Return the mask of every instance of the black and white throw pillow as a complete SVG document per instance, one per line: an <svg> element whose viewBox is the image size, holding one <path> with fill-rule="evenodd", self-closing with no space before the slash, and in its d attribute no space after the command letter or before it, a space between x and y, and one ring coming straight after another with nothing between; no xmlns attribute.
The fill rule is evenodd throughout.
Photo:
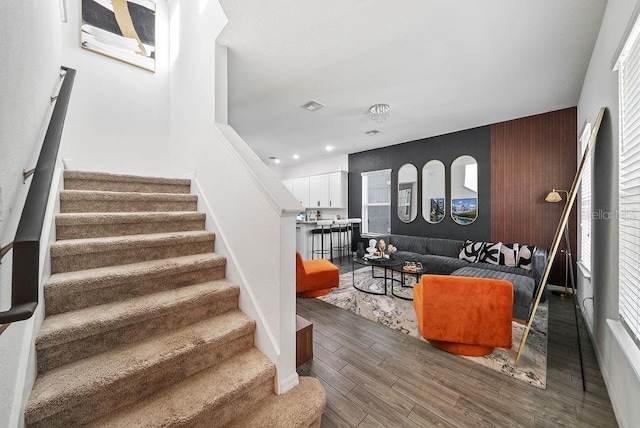
<svg viewBox="0 0 640 428"><path fill-rule="evenodd" d="M532 255L535 250L536 246L532 246L520 245L518 253L518 258L517 267L519 267L528 270L532 270Z"/></svg>
<svg viewBox="0 0 640 428"><path fill-rule="evenodd" d="M498 265L500 261L500 255L502 243L501 242L495 243L487 242L484 246L482 250L479 255L478 262L482 262L491 264Z"/></svg>
<svg viewBox="0 0 640 428"><path fill-rule="evenodd" d="M483 248L484 248L485 242L477 242L466 240L459 254L459 259L465 260L472 263L476 263Z"/></svg>
<svg viewBox="0 0 640 428"><path fill-rule="evenodd" d="M500 265L514 267L517 265L518 257L518 243L511 244L502 244L500 251Z"/></svg>

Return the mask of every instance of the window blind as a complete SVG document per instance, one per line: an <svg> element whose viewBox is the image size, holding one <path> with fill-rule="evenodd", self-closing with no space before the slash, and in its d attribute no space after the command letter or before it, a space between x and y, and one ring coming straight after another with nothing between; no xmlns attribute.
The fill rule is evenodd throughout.
<svg viewBox="0 0 640 428"><path fill-rule="evenodd" d="M366 172L362 172L362 233L386 233L390 232L391 187L390 188L391 170L383 170Z"/></svg>
<svg viewBox="0 0 640 428"><path fill-rule="evenodd" d="M620 98L620 123L621 135L619 159L619 312L621 320L636 342L640 345L640 259L638 255L640 251L640 45L637 31L633 31L619 60Z"/></svg>
<svg viewBox="0 0 640 428"><path fill-rule="evenodd" d="M584 167L582 175L580 201L580 220L581 231L580 238L580 262L586 270L591 271L591 231L592 211L591 192L592 188L591 179L592 181L591 165L593 156L590 156ZM583 132L580 139L581 150L583 156L591 138L592 128L591 124L587 123L584 128Z"/></svg>

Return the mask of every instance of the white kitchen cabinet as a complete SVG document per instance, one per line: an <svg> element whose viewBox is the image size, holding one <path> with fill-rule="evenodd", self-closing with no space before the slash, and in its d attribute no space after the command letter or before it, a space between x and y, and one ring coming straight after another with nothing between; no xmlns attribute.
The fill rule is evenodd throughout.
<svg viewBox="0 0 640 428"><path fill-rule="evenodd" d="M310 195L309 191L310 189L309 185L310 181L310 177L300 177L292 180L292 193L296 198L305 208L310 206L310 201L309 197Z"/></svg>
<svg viewBox="0 0 640 428"><path fill-rule="evenodd" d="M310 208L324 208L330 206L330 179L329 174L322 174L309 177L309 190Z"/></svg>
<svg viewBox="0 0 640 428"><path fill-rule="evenodd" d="M346 198L347 193L346 189L347 185L347 173L343 171L339 172L329 173L329 194L330 198L329 203L329 207L334 208L346 208L347 203Z"/></svg>

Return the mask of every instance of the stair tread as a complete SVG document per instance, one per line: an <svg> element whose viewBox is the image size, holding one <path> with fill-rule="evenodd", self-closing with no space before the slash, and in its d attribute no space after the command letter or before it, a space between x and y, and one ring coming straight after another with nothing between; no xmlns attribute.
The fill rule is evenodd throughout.
<svg viewBox="0 0 640 428"><path fill-rule="evenodd" d="M131 200L140 201L151 200L156 201L161 200L173 201L177 200L184 201L193 201L197 200L197 195L189 194L167 193L152 193L130 192L105 191L85 190L60 190L60 196L61 200Z"/></svg>
<svg viewBox="0 0 640 428"><path fill-rule="evenodd" d="M270 379L275 375L275 368L272 362L256 348L252 348L227 360L160 391L131 406L125 408L94 422L89 426L112 427L128 427L132 426L141 427L176 426L188 423L206 408L222 406L234 400L244 390L257 383L261 383Z"/></svg>
<svg viewBox="0 0 640 428"><path fill-rule="evenodd" d="M186 269L195 265L209 262L214 266L221 266L226 264L226 258L218 253L203 253L197 254L170 258L146 261L122 265L96 268L79 271L65 272L52 274L44 289L75 285L81 287L86 287L87 283L96 282L104 286L110 285L106 281L98 282L101 279L110 280L154 274L160 276L164 273L175 270Z"/></svg>
<svg viewBox="0 0 640 428"><path fill-rule="evenodd" d="M128 248L132 246L146 246L150 247L170 244L177 241L191 240L198 241L203 241L214 239L215 234L211 232L198 230L200 231L186 231L162 233L144 234L113 236L107 237L72 239L53 242L50 247L51 257L60 257L83 253L112 251L122 248Z"/></svg>
<svg viewBox="0 0 640 428"><path fill-rule="evenodd" d="M87 397L101 390L105 390L135 373L141 373L157 364L185 355L206 344L231 340L253 332L255 328L255 322L239 310L235 310L152 338L143 342L127 345L53 369L37 377L25 414L34 418L38 415L38 419L50 416L64 409L77 405L79 397Z"/></svg>
<svg viewBox="0 0 640 428"><path fill-rule="evenodd" d="M64 213L56 215L56 226L63 226L85 224L124 223L133 223L145 221L172 221L195 220L203 220L206 216L204 213L188 211L152 212L106 212L84 213Z"/></svg>
<svg viewBox="0 0 640 428"><path fill-rule="evenodd" d="M300 377L298 385L283 395L272 395L265 398L251 411L230 425L232 427L243 428L247 427L256 428L285 427L307 427L319 419L324 411L325 403L325 393L323 387L317 379L310 377Z"/></svg>
<svg viewBox="0 0 640 428"><path fill-rule="evenodd" d="M165 315L180 307L190 303L194 306L200 306L198 302L206 296L223 298L238 295L239 290L238 286L227 280L223 279L164 291L122 301L114 302L49 316L45 318L36 341L36 346L38 350L44 349L119 328L153 318Z"/></svg>
<svg viewBox="0 0 640 428"><path fill-rule="evenodd" d="M104 181L115 181L141 183L157 184L191 185L191 179L148 176L144 176L125 174L119 174L98 172L71 170L64 170L64 179Z"/></svg>

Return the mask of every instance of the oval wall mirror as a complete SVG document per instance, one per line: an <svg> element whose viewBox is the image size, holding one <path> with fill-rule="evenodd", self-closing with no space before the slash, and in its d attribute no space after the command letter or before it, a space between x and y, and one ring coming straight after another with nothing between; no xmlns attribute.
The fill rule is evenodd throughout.
<svg viewBox="0 0 640 428"><path fill-rule="evenodd" d="M445 216L445 166L440 160L431 160L424 165L422 172L422 197L423 217L429 223L435 224L441 222Z"/></svg>
<svg viewBox="0 0 640 428"><path fill-rule="evenodd" d="M464 155L457 158L452 162L451 169L451 207L450 211L452 219L457 223L462 225L466 225L474 222L478 215L478 179L477 162L472 156Z"/></svg>
<svg viewBox="0 0 640 428"><path fill-rule="evenodd" d="M418 175L417 168L412 164L405 164L398 170L398 215L400 220L406 223L412 222L417 217L417 181Z"/></svg>

